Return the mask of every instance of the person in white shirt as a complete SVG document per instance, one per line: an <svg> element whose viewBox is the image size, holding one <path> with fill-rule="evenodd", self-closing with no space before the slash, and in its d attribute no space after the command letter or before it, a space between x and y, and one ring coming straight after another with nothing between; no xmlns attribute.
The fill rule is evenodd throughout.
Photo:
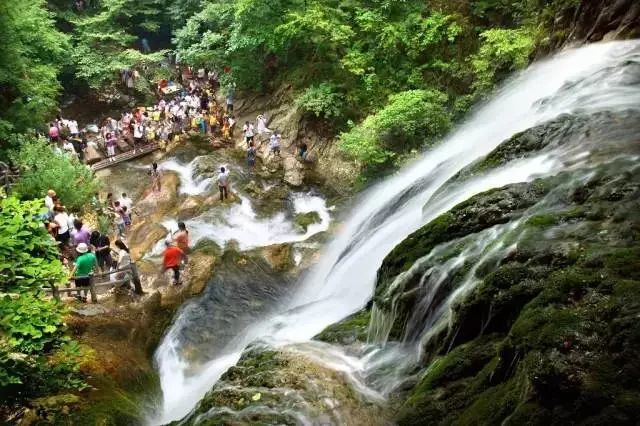
<svg viewBox="0 0 640 426"><path fill-rule="evenodd" d="M141 123L136 123L134 126L134 153L138 148L142 146L145 129L144 125Z"/></svg>
<svg viewBox="0 0 640 426"><path fill-rule="evenodd" d="M49 211L49 214L53 214L54 205L54 201L53 199L56 195L55 191L51 189L49 189L46 196L44 197L44 201L45 205Z"/></svg>
<svg viewBox="0 0 640 426"><path fill-rule="evenodd" d="M261 135L264 133L269 133L273 132L266 126L267 121L266 117L264 115L260 114L257 118L257 126L258 134Z"/></svg>
<svg viewBox="0 0 640 426"><path fill-rule="evenodd" d="M223 201L224 199L228 199L229 179L229 171L224 168L226 167L221 167L220 172L217 177L217 182L220 193L220 201Z"/></svg>
<svg viewBox="0 0 640 426"><path fill-rule="evenodd" d="M64 207L60 206L56 206L54 209L54 221L57 225L57 233L56 240L61 243L62 246L67 246L70 238L69 225L69 221L70 219L68 215L65 211Z"/></svg>
<svg viewBox="0 0 640 426"><path fill-rule="evenodd" d="M69 120L68 123L69 132L71 136L76 136L79 134L79 130L77 121L75 120Z"/></svg>
<svg viewBox="0 0 640 426"><path fill-rule="evenodd" d="M247 145L248 144L254 139L254 125L248 121L246 121L244 126L243 127L243 131Z"/></svg>
<svg viewBox="0 0 640 426"><path fill-rule="evenodd" d="M77 157L77 154L73 145L69 140L65 140L64 144L63 145L63 149L66 154L71 157Z"/></svg>
<svg viewBox="0 0 640 426"><path fill-rule="evenodd" d="M270 142L269 145L271 153L275 155L280 156L280 136L277 132L273 132L273 133L270 138Z"/></svg>

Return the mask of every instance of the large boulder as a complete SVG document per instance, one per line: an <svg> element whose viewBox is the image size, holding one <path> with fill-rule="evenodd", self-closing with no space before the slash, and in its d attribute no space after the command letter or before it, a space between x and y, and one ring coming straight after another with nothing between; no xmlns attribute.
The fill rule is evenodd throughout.
<svg viewBox="0 0 640 426"><path fill-rule="evenodd" d="M163 218L169 212L176 207L178 196L179 176L173 172L164 172L161 178L161 188L159 192L155 192L149 188L145 193L140 201L135 204L135 211L146 220L153 221L157 221Z"/></svg>
<svg viewBox="0 0 640 426"><path fill-rule="evenodd" d="M98 147L94 142L89 142L85 151L85 156L84 156L86 164L90 165L98 162L102 160L103 156Z"/></svg>
<svg viewBox="0 0 640 426"><path fill-rule="evenodd" d="M283 160L284 174L284 181L288 184L295 187L300 187L303 183L305 166L294 157L288 157Z"/></svg>
<svg viewBox="0 0 640 426"><path fill-rule="evenodd" d="M131 256L134 261L139 259L147 252L161 239L166 236L168 231L161 225L157 223L143 221L133 225L130 231L127 239L131 253Z"/></svg>
<svg viewBox="0 0 640 426"><path fill-rule="evenodd" d="M186 269L187 277L187 283L189 287L189 291L192 296L201 294L210 280L215 267L216 257L204 252L195 252L189 255L188 265Z"/></svg>
<svg viewBox="0 0 640 426"><path fill-rule="evenodd" d="M262 249L263 255L274 270L282 272L291 269L294 265L292 249L290 244L278 244L269 246Z"/></svg>

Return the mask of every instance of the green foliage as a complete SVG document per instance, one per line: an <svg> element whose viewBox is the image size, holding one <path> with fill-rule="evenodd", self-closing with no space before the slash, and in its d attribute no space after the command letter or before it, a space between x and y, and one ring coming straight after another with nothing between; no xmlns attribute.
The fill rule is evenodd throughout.
<svg viewBox="0 0 640 426"><path fill-rule="evenodd" d="M143 74L152 72L165 57L167 52L162 50L146 54L132 47L141 47L141 39L162 29L167 19L164 14L165 0L101 0L97 10L87 14L80 14L69 18L71 24L74 28L72 39L73 47L71 54L75 69L75 76L87 82L93 89L103 89L118 82L120 78L120 71L126 69L136 69Z"/></svg>
<svg viewBox="0 0 640 426"><path fill-rule="evenodd" d="M526 29L491 29L480 34L482 44L478 53L474 55L471 61L475 78L473 88L478 95L486 94L502 77L508 73L525 67L529 62L529 57L534 47L534 39L531 32Z"/></svg>
<svg viewBox="0 0 640 426"><path fill-rule="evenodd" d="M76 388L82 385L76 376L77 368L74 357L77 346L64 336L65 327L63 322L64 308L57 302L43 298L42 286L63 283L66 277L56 245L43 226L39 218L45 209L41 201L31 201L21 202L13 197L0 201L0 281L1 285L0 302L0 395L16 398L35 396L62 388Z"/></svg>
<svg viewBox="0 0 640 426"><path fill-rule="evenodd" d="M0 214L0 280L3 293L21 293L39 288L43 286L65 281L65 275L62 269L62 265L58 259L59 254L56 245L37 218L46 211L41 200L20 202L14 197L2 200Z"/></svg>
<svg viewBox="0 0 640 426"><path fill-rule="evenodd" d="M35 0L26 2L15 2L9 1L0 3L0 25L3 34L0 38L0 88L0 140L5 140L12 132L23 132L35 127L45 120L56 108L56 99L60 89L57 79L57 75L65 61L65 52L68 48L67 37L55 29L53 21L46 9L44 0Z"/></svg>
<svg viewBox="0 0 640 426"><path fill-rule="evenodd" d="M427 146L451 127L450 116L446 108L447 96L440 92L433 90L412 90L390 96L389 102L382 110L366 118L363 123L340 135L340 148L350 155L365 163L382 165L392 159L398 154L422 147Z"/></svg>
<svg viewBox="0 0 640 426"><path fill-rule="evenodd" d="M314 114L316 117L320 117L328 119L340 117L342 115L341 106L341 97L332 85L327 83L321 83L321 84L307 88L305 92L295 101L298 108L305 112Z"/></svg>
<svg viewBox="0 0 640 426"><path fill-rule="evenodd" d="M46 193L48 189L54 189L59 197L67 208L74 211L79 211L85 206L89 204L98 187L90 169L76 160L56 151L44 139L25 138L19 150L14 151L12 155L14 162L21 165L24 170L12 190L22 199L41 199Z"/></svg>

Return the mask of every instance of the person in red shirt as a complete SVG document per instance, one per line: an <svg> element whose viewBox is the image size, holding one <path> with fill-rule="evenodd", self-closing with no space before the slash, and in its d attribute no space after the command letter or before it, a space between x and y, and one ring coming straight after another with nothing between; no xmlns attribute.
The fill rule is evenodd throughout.
<svg viewBox="0 0 640 426"><path fill-rule="evenodd" d="M166 243L167 247L164 252L163 257L163 272L169 269L173 269L174 279L174 285L181 285L180 276L180 268L181 262L184 256L184 253L181 249L174 245L172 241L167 241Z"/></svg>

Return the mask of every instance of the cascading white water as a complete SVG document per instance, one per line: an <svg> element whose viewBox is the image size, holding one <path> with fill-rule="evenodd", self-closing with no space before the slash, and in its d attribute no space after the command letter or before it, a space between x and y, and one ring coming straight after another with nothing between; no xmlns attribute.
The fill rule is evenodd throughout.
<svg viewBox="0 0 640 426"><path fill-rule="evenodd" d="M372 297L376 272L387 253L413 231L471 196L489 189L532 179L536 175L556 172L565 166L556 157L545 155L522 161L470 180L424 207L445 182L470 163L484 156L514 134L566 112L636 107L640 99L638 90L615 85L615 79L599 78L616 72L615 65L637 56L640 43L631 41L593 45L561 53L552 59L532 66L508 84L486 105L480 109L452 135L405 170L381 183L367 192L313 270L303 281L293 298L277 309L277 314L268 316L248 327L195 374L188 375L189 362L181 358L176 333L183 318L179 318L165 338L156 355L164 398L161 417L153 420L160 423L181 418L191 410L225 370L236 362L245 348L256 339L265 339L275 346L307 341L327 326L340 320L363 307Z"/></svg>

